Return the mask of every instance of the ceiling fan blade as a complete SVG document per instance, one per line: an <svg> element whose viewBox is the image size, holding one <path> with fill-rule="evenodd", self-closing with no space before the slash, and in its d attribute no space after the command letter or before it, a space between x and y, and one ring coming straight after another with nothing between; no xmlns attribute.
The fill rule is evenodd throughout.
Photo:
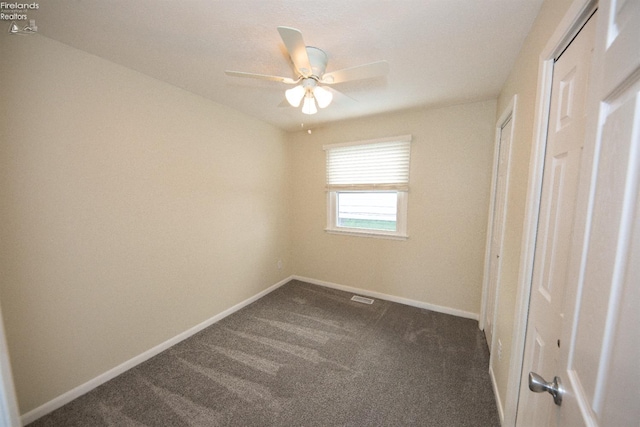
<svg viewBox="0 0 640 427"><path fill-rule="evenodd" d="M324 88L326 89L333 93L334 98L333 103L346 103L359 102L358 100L350 96L331 87L327 86Z"/></svg>
<svg viewBox="0 0 640 427"><path fill-rule="evenodd" d="M287 84L296 84L299 80L295 80L290 78L268 75L252 73L225 70L226 75L235 77L252 78L273 81L279 82Z"/></svg>
<svg viewBox="0 0 640 427"><path fill-rule="evenodd" d="M312 74L312 70L307 52L305 43L301 32L296 29L288 27L279 26L277 29L285 45L293 63L297 71L303 76L308 77Z"/></svg>
<svg viewBox="0 0 640 427"><path fill-rule="evenodd" d="M389 66L388 62L384 60L344 69L324 74L321 81L324 84L335 84L355 80L359 80L380 77L387 75L389 70Z"/></svg>

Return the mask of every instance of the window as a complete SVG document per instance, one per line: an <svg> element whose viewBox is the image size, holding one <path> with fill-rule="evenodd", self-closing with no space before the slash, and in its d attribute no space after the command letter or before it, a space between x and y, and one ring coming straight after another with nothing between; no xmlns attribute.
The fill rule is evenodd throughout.
<svg viewBox="0 0 640 427"><path fill-rule="evenodd" d="M325 146L327 174L326 188L328 196L327 231L329 232L397 238L406 238L407 196L409 180L409 168L411 135L406 136Z"/></svg>

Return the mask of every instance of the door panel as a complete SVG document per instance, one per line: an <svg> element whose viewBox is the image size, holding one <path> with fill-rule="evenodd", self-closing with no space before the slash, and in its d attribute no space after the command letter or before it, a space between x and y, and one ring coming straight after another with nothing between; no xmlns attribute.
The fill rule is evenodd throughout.
<svg viewBox="0 0 640 427"><path fill-rule="evenodd" d="M597 181L591 213L592 218L583 277L581 302L578 313L573 357L568 360L568 371L582 394L583 409L600 425L636 425L640 417L640 370L637 365L640 355L637 312L640 302L638 287L640 280L637 265L640 261L638 230L640 215L638 208L638 197L640 162L640 83L630 91L623 92L624 101L617 100L607 106L607 116L604 122L598 157Z"/></svg>
<svg viewBox="0 0 640 427"><path fill-rule="evenodd" d="M584 391L593 405L597 390L597 376L593 374L598 371L599 357L592 357L599 353L603 344L605 327L609 304L603 303L609 299L610 289L605 295L597 284L610 282L615 274L617 251L619 236L608 231L620 228L622 209L626 190L624 186L630 147L616 144L605 144L601 149L599 157L600 169L603 173L599 174L594 203L598 205L606 205L608 209L594 209L591 227L591 239L594 244L589 249L586 262L584 288L582 302L579 312L579 319L583 319L577 326L577 333L575 343L576 354L572 362L574 374L579 378ZM607 118L603 134L603 142L618 139L624 135L614 135L620 128L620 124L630 121L634 114L634 103L627 103Z"/></svg>
<svg viewBox="0 0 640 427"><path fill-rule="evenodd" d="M601 1L599 23L603 40L599 40L598 61L595 69L601 74L594 83L596 128L593 137L593 173L590 198L586 216L588 220L582 252L584 261L577 282L577 297L575 323L570 352L563 361L564 371L575 391L560 414L560 420L567 425L622 426L637 426L640 418L640 373L637 363L640 358L640 342L638 308L640 304L640 273L638 269L640 262L640 211L639 207L640 169L640 0L618 1Z"/></svg>
<svg viewBox="0 0 640 427"><path fill-rule="evenodd" d="M639 167L637 163L634 167L636 172L635 187L635 205L633 214L631 215L630 246L628 254L623 262L626 268L621 268L622 277L619 292L624 297L618 297L617 318L613 318L608 332L612 342L611 351L608 364L604 368L606 373L602 376L604 382L603 387L601 425L621 426L637 424L640 419L640 370L637 365L640 358L640 334L636 328L640 323L640 261L640 196L638 190L639 185L637 175ZM636 139L636 152L630 156L639 159ZM635 121L636 127L640 120L636 117Z"/></svg>
<svg viewBox="0 0 640 427"><path fill-rule="evenodd" d="M518 425L603 426L637 426L640 419L640 370L637 365L640 358L640 314L640 197L640 0L601 0L598 6L596 48L589 91L591 99L588 126L584 147L572 244L566 260L569 266L562 311L562 336L554 371L542 374L550 379L555 375L561 377L566 389L561 406L540 403L532 396L539 396L551 403L551 396L533 394L527 390L527 381L523 376L517 419ZM536 287L532 287L530 316L527 339L536 339L538 307ZM548 361L544 349L539 350L527 341L523 371L528 371L534 359L529 353L541 352L542 366ZM540 406L551 418L536 418L532 415ZM549 346L549 341L543 332L539 333ZM558 113L556 117L564 117L565 113Z"/></svg>
<svg viewBox="0 0 640 427"><path fill-rule="evenodd" d="M529 319L525 348L524 365L517 421L521 425L556 425L555 404L549 395L531 393L528 389L528 374L531 370L541 375L549 381L557 375L562 345L562 335L565 318L564 305L566 284L568 280L568 261L572 253L573 231L586 119L586 97L595 32L595 20L591 19L562 54L555 62L541 198L532 282Z"/></svg>

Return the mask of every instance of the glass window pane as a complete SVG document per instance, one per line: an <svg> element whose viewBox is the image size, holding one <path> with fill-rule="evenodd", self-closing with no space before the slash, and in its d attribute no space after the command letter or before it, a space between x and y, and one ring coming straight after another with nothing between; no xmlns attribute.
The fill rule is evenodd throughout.
<svg viewBox="0 0 640 427"><path fill-rule="evenodd" d="M337 192L337 226L342 227L364 229L392 231L397 231L397 192Z"/></svg>

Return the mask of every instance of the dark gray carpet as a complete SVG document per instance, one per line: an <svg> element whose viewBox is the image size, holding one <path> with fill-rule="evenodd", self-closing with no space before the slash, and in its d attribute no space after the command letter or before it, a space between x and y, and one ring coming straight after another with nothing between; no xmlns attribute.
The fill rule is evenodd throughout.
<svg viewBox="0 0 640 427"><path fill-rule="evenodd" d="M296 281L292 281L247 307L35 422L31 426L424 426L499 426L499 420L488 373L488 353L484 339L475 321L379 300L370 305L349 301L352 294Z"/></svg>

